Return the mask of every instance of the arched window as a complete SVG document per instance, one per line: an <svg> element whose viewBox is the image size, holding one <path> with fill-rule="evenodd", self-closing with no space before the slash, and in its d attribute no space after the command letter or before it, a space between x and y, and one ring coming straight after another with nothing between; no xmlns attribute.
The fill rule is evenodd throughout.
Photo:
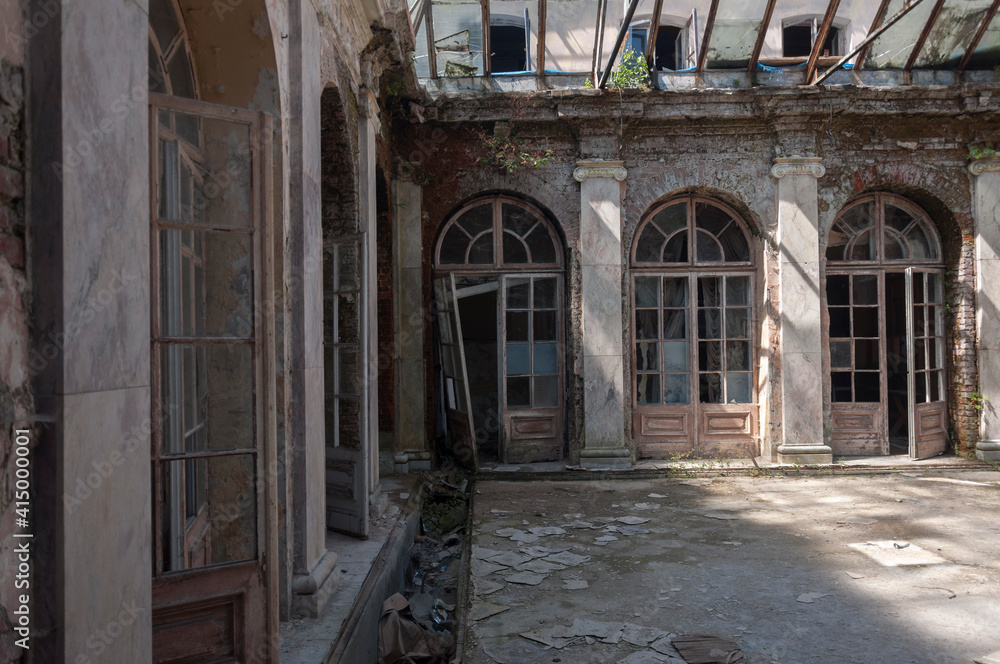
<svg viewBox="0 0 1000 664"><path fill-rule="evenodd" d="M562 265L563 248L556 231L540 210L513 197L495 196L474 201L458 211L441 229L435 252L435 281L443 393L449 429L457 456L467 449L470 457L514 463L560 459L563 450L564 384L565 361L563 351L564 308Z"/></svg>
<svg viewBox="0 0 1000 664"><path fill-rule="evenodd" d="M496 197L488 201L470 204L458 212L443 228L436 255L437 268L451 270L472 269L479 270L529 267L533 269L559 268L562 263L562 250L554 230L539 210L513 198Z"/></svg>
<svg viewBox="0 0 1000 664"><path fill-rule="evenodd" d="M641 456L654 456L691 450L697 443L743 447L756 436L753 254L749 235L740 216L729 207L706 198L685 195L653 209L637 229L632 249L633 431Z"/></svg>
<svg viewBox="0 0 1000 664"><path fill-rule="evenodd" d="M890 454L892 450L921 458L942 452L947 441L943 269L939 239L929 216L912 202L892 194L879 193L861 197L842 210L831 227L827 242L826 292L832 446L835 454Z"/></svg>
<svg viewBox="0 0 1000 664"><path fill-rule="evenodd" d="M194 99L198 98L197 87L187 35L180 11L174 0L149 0L149 90L153 92Z"/></svg>

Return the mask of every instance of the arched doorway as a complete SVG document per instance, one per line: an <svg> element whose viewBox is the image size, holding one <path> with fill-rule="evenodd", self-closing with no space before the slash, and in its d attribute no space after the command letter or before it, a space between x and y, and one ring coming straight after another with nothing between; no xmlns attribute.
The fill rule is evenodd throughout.
<svg viewBox="0 0 1000 664"><path fill-rule="evenodd" d="M153 526L152 635L153 662L223 661L271 661L277 611L275 574L265 564L273 559L274 503L269 498L268 470L274 462L273 381L273 308L271 274L270 197L264 183L271 167L271 120L265 113L201 102L183 13L175 0L151 0L149 9L151 318Z"/></svg>
<svg viewBox="0 0 1000 664"><path fill-rule="evenodd" d="M565 387L563 249L555 229L540 209L510 196L495 196L470 202L451 217L442 227L434 253L435 281L442 373L442 395L456 454L468 465L476 464L476 459L518 463L560 459L563 451Z"/></svg>
<svg viewBox="0 0 1000 664"><path fill-rule="evenodd" d="M639 456L654 457L694 451L744 454L757 441L755 263L749 235L739 214L724 204L702 197L690 195L672 199L652 209L637 229L631 253L632 291L632 429Z"/></svg>
<svg viewBox="0 0 1000 664"><path fill-rule="evenodd" d="M894 452L921 459L943 453L947 444L946 370L944 340L944 290L941 245L929 216L912 202L893 194L879 193L861 197L842 210L831 228L826 255L827 338L829 358L831 447L836 455L887 455Z"/></svg>

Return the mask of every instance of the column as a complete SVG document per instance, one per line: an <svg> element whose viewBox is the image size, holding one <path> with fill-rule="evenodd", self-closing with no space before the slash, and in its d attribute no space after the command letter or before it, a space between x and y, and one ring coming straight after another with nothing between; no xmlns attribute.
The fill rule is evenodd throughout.
<svg viewBox="0 0 1000 664"><path fill-rule="evenodd" d="M820 246L817 179L826 173L818 157L776 158L770 174L777 180L777 193L780 329L780 352L782 413L781 442L777 449L778 463L804 465L832 463L832 449L824 443L823 399L823 346L821 328Z"/></svg>
<svg viewBox="0 0 1000 664"><path fill-rule="evenodd" d="M621 201L627 172L621 161L578 161L573 177L581 184L581 230L582 324L584 391L584 421L581 465L586 468L631 468L631 451L625 447L624 420L622 293Z"/></svg>
<svg viewBox="0 0 1000 664"><path fill-rule="evenodd" d="M394 311L397 345L395 362L396 388L396 422L394 463L396 471L401 473L430 469L430 455L425 438L425 387L422 216L422 186L413 180L418 174L412 165L404 162L400 164L394 184L395 219L393 241L394 265Z"/></svg>
<svg viewBox="0 0 1000 664"><path fill-rule="evenodd" d="M293 614L317 617L341 579L336 571L337 555L326 548L325 420L324 400L322 231L320 185L320 107L321 79L317 57L320 47L318 18L312 4L304 0L291 3L289 25L294 41L289 60L290 87L289 102L289 186L290 220L287 239L289 266L287 337L290 345L287 387L290 392L290 415L287 429L292 449L292 489L294 508L289 514L293 522Z"/></svg>
<svg viewBox="0 0 1000 664"><path fill-rule="evenodd" d="M976 159L969 167L974 179L974 215L976 231L977 334L978 350L979 390L984 400L980 426L980 439L976 446L976 455L985 461L1000 462L1000 413L996 410L1000 404L1000 158Z"/></svg>
<svg viewBox="0 0 1000 664"><path fill-rule="evenodd" d="M376 192L377 136L381 129L378 103L370 90L360 90L358 96L358 104L360 112L359 141L359 228L363 237L362 284L361 288L362 336L362 354L366 359L366 366L362 376L362 408L364 419L364 442L367 461L370 518L377 518L388 502L381 493L379 483L378 389L377 266L377 207Z"/></svg>

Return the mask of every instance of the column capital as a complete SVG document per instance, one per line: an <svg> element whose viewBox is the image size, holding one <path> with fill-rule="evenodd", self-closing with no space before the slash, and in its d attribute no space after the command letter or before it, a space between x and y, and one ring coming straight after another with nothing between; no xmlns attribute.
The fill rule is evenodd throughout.
<svg viewBox="0 0 1000 664"><path fill-rule="evenodd" d="M973 160L968 167L970 172L975 176L979 176L987 172L996 172L1000 171L1000 157L993 156L995 157L986 157Z"/></svg>
<svg viewBox="0 0 1000 664"><path fill-rule="evenodd" d="M821 177L825 174L825 168L821 163L822 159L818 157L804 157L795 155L791 157L783 158L775 158L770 172L771 176L777 179L781 179L787 175L811 175L817 179Z"/></svg>
<svg viewBox="0 0 1000 664"><path fill-rule="evenodd" d="M624 162L620 161L585 161L577 161L577 167L574 171L573 176L575 180L582 183L589 178L613 178L620 182L625 180L627 176L627 171L624 167Z"/></svg>
<svg viewBox="0 0 1000 664"><path fill-rule="evenodd" d="M359 91L358 98L358 105L361 117L372 123L375 129L377 135L381 130L381 122L379 117L380 109L378 102L372 91L365 89Z"/></svg>

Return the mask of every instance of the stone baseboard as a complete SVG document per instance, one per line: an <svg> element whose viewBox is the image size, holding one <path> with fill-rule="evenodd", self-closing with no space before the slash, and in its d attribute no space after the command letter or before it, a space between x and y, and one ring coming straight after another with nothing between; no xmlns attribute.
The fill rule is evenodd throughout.
<svg viewBox="0 0 1000 664"><path fill-rule="evenodd" d="M980 460L992 462L1000 462L1000 441L980 441L976 446L976 455Z"/></svg>
<svg viewBox="0 0 1000 664"><path fill-rule="evenodd" d="M833 461L832 449L825 445L780 445L777 449L777 463L783 465L831 465Z"/></svg>
<svg viewBox="0 0 1000 664"><path fill-rule="evenodd" d="M298 617L317 618L328 601L339 585L341 579L337 565L338 557L336 553L327 551L309 574L294 576L293 583L292 615Z"/></svg>
<svg viewBox="0 0 1000 664"><path fill-rule="evenodd" d="M580 451L580 466L586 469L598 469L627 470L632 468L631 453L629 450L622 448L593 448Z"/></svg>

